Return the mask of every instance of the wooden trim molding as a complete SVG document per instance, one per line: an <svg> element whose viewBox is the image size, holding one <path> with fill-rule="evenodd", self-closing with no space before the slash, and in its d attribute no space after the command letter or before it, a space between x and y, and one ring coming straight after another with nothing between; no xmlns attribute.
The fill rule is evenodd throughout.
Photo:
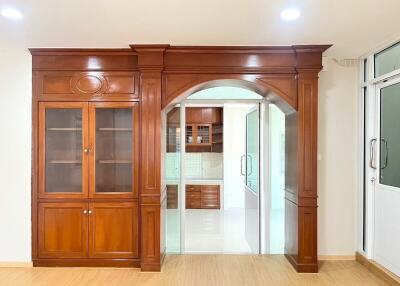
<svg viewBox="0 0 400 286"><path fill-rule="evenodd" d="M389 285L400 285L400 277L397 276L374 261L367 258L365 256L358 252L356 252L356 261L363 265L376 275L385 281Z"/></svg>

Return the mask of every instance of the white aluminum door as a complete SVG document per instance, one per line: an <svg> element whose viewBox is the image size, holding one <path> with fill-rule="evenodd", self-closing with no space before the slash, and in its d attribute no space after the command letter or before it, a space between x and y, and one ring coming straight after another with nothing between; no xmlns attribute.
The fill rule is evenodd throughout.
<svg viewBox="0 0 400 286"><path fill-rule="evenodd" d="M374 169L375 175L372 179L375 183L373 195L374 214L373 231L373 256L374 260L400 277L400 79L384 82L377 87L376 102L377 110L375 120L375 127L376 137L370 141L371 150L370 167Z"/></svg>

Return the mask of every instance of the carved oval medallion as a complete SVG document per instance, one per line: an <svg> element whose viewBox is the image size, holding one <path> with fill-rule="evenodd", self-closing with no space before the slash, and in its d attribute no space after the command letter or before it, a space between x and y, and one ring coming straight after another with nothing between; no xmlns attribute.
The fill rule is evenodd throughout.
<svg viewBox="0 0 400 286"><path fill-rule="evenodd" d="M103 84L102 79L96 76L92 75L86 75L79 78L76 83L76 87L80 92L84 93L88 93L92 94L97 92L101 89Z"/></svg>

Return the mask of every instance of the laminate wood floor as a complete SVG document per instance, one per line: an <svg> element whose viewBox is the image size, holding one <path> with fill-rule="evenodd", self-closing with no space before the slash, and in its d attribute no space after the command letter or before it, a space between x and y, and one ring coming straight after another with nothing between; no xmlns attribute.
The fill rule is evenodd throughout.
<svg viewBox="0 0 400 286"><path fill-rule="evenodd" d="M180 286L203 285L207 286L262 285L280 286L299 285L344 285L349 286L388 285L356 261L326 261L321 263L320 274L297 274L283 256L229 255L168 255L166 259L161 273L143 273L136 269L96 268L0 268L0 286L36 285L53 286L75 285L86 286L98 285L117 286L160 285L167 286L172 285Z"/></svg>

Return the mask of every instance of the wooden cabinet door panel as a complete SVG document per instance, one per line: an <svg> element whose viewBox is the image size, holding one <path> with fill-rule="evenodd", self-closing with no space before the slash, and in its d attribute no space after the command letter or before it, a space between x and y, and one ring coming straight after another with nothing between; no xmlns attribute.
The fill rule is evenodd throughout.
<svg viewBox="0 0 400 286"><path fill-rule="evenodd" d="M90 203L90 226L89 249L89 257L96 258L134 258L138 256L138 207L136 202L115 202L111 203Z"/></svg>
<svg viewBox="0 0 400 286"><path fill-rule="evenodd" d="M89 162L89 198L130 198L138 196L139 158L139 116L138 103L114 102L102 102L100 103L89 103L89 142L90 147Z"/></svg>
<svg viewBox="0 0 400 286"><path fill-rule="evenodd" d="M87 256L88 238L88 216L85 212L89 206L85 203L71 202L69 203L40 203L38 208L39 212L38 222L39 230L38 234L39 246L39 258L82 258Z"/></svg>
<svg viewBox="0 0 400 286"><path fill-rule="evenodd" d="M39 130L38 138L39 142L38 163L38 171L39 197L44 198L86 198L88 194L88 155L85 151L88 147L88 104L84 102L41 102L39 105Z"/></svg>

